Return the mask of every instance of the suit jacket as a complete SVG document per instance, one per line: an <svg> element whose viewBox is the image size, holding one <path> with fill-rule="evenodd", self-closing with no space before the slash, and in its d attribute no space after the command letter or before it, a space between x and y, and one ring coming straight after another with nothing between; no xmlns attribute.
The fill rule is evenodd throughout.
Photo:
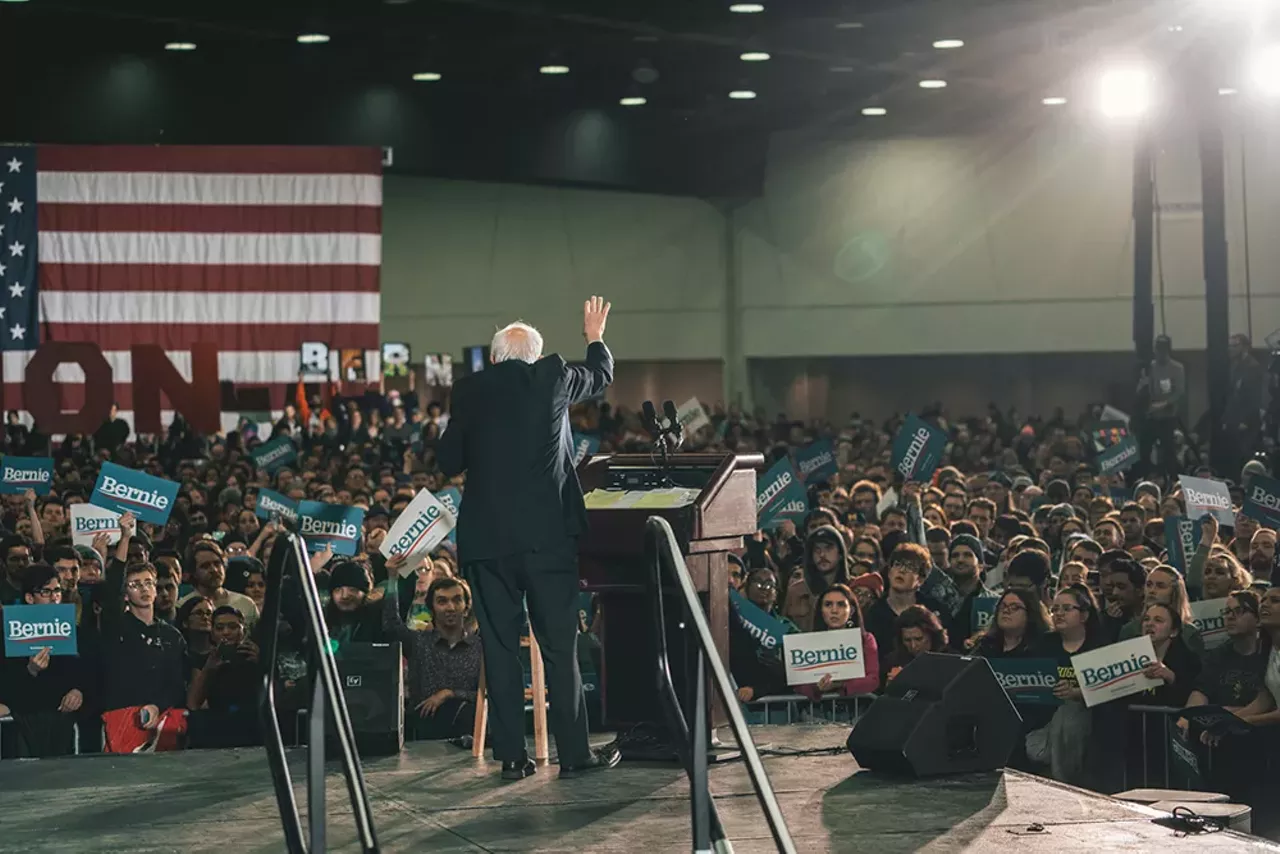
<svg viewBox="0 0 1280 854"><path fill-rule="evenodd" d="M581 486L574 465L568 407L601 393L613 380L613 359L607 347L601 342L589 344L584 366L570 366L558 355L546 356L533 364L513 359L485 367L483 371L459 380L453 389L450 422L437 447L437 460L442 471L450 477L466 472L467 482L456 530L460 563L494 559L556 545L586 531L587 519Z"/></svg>

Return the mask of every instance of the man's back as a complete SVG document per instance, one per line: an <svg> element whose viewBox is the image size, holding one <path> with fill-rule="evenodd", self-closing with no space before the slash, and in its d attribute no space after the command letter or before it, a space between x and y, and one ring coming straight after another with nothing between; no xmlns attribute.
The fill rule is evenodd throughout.
<svg viewBox="0 0 1280 854"><path fill-rule="evenodd" d="M454 388L451 421L436 451L440 468L449 477L466 471L466 486L458 526L459 558L465 562L500 557L552 545L585 530L586 518L581 489L574 470L568 408L601 392L612 380L613 360L606 346L598 341L589 345L585 366L569 366L556 354L529 363L515 359L500 362L458 382Z"/></svg>

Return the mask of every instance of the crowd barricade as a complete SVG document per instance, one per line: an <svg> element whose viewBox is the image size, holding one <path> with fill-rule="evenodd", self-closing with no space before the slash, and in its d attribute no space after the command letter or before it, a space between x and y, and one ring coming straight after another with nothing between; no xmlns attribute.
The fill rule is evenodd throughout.
<svg viewBox="0 0 1280 854"><path fill-rule="evenodd" d="M73 739L72 743L73 751L72 755L80 755L81 751L80 738L80 730L78 722L73 722ZM13 723L15 719L10 715L0 717L0 734L2 734L4 726ZM0 760L14 758L5 755L0 748Z"/></svg>
<svg viewBox="0 0 1280 854"><path fill-rule="evenodd" d="M833 723L853 725L879 695L873 694L847 696L837 693L828 693L819 702L802 695L772 695L758 698L744 704L748 724Z"/></svg>

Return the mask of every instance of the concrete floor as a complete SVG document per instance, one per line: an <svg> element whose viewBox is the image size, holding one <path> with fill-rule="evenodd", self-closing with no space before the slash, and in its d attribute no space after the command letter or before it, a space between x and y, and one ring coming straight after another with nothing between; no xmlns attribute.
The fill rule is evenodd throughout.
<svg viewBox="0 0 1280 854"><path fill-rule="evenodd" d="M1149 821L1156 813L1013 772L915 782L884 779L862 772L843 750L839 756L768 757L764 762L800 852L1010 851L1031 852L1101 851L1280 852L1280 846L1228 832L1182 839ZM651 853L690 851L688 788L682 773L674 768L628 765L585 779L557 781L554 765L517 784L500 784L495 763L476 763L468 753L443 743L415 743L398 757L368 761L365 766L382 852L561 851ZM238 750L0 762L0 852L280 852L285 849L263 750ZM735 853L775 850L742 762L713 768L712 791ZM798 749L841 746L848 730L832 726L755 727L756 743L765 748ZM342 775L332 765L329 789L330 851L357 851ZM294 783L303 783L302 753L294 752ZM1027 830L1034 822L1045 826L1041 833Z"/></svg>

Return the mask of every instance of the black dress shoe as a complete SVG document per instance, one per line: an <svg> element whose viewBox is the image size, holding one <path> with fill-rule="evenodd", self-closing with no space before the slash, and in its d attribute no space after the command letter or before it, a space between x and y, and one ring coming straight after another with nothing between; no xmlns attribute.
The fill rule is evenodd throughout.
<svg viewBox="0 0 1280 854"><path fill-rule="evenodd" d="M618 764L621 758L621 753L617 745L612 743L592 750L589 759L584 762L576 764L560 764L559 778L570 778L580 776L586 773L612 768Z"/></svg>
<svg viewBox="0 0 1280 854"><path fill-rule="evenodd" d="M501 776L503 780L514 781L521 780L532 775L536 772L536 765L532 760L526 757L525 759L513 761L504 761Z"/></svg>

